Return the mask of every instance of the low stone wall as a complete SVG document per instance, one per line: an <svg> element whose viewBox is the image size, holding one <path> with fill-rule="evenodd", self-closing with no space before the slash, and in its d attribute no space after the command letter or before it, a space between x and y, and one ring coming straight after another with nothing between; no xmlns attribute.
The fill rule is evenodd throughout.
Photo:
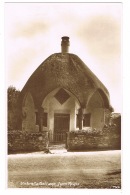
<svg viewBox="0 0 130 195"><path fill-rule="evenodd" d="M78 150L83 151L83 150L87 151L94 150L107 150L111 149L112 150L117 149L121 149L121 137L119 132L118 132L113 128L114 129L110 128L112 129L104 129L103 131L99 132L93 132L89 133L84 131L70 132L67 135L67 139L66 146L68 151Z"/></svg>
<svg viewBox="0 0 130 195"><path fill-rule="evenodd" d="M25 152L34 151L44 151L48 149L49 142L48 139L48 132L36 133L31 133L19 131L12 131L8 133L8 154L13 153Z"/></svg>

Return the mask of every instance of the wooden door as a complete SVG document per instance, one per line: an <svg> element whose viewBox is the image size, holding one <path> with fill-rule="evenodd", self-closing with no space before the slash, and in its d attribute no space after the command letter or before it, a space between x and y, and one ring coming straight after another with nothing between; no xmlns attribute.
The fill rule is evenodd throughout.
<svg viewBox="0 0 130 195"><path fill-rule="evenodd" d="M61 114L54 114L54 141L60 142L64 142L66 138L66 132L70 131L69 130L70 120L70 114L63 114L59 113Z"/></svg>

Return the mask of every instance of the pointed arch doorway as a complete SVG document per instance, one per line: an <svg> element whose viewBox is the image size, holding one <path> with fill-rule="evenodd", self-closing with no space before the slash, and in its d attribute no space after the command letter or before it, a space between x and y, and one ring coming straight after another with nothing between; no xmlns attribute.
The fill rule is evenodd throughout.
<svg viewBox="0 0 130 195"><path fill-rule="evenodd" d="M68 132L76 129L76 118L77 110L79 109L80 105L79 101L77 99L72 93L67 90L63 88L57 88L48 94L43 101L42 106L42 107L47 114L47 129L49 132L49 137L50 143L57 142L61 143L65 143L66 139L66 133Z"/></svg>

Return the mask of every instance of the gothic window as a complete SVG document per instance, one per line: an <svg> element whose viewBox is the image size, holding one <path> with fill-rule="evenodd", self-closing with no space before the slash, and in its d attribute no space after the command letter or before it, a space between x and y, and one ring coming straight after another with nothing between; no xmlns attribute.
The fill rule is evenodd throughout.
<svg viewBox="0 0 130 195"><path fill-rule="evenodd" d="M89 112L88 114L84 114L83 125L83 127L89 127L90 126L90 122L91 114ZM76 126L78 129L79 125L79 122L78 113L76 116Z"/></svg>
<svg viewBox="0 0 130 195"><path fill-rule="evenodd" d="M88 114L84 114L83 125L85 127L89 127L90 126L90 122L91 114L89 112Z"/></svg>

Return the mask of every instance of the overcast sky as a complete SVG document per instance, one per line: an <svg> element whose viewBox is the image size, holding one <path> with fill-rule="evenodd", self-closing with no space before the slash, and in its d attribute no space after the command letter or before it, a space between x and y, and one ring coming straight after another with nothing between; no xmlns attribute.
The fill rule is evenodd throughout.
<svg viewBox="0 0 130 195"><path fill-rule="evenodd" d="M40 64L50 55L61 51L61 36L70 36L70 47L69 51L79 56L85 63L96 75L103 83L107 88L110 94L111 105L113 106L116 112L121 112L122 108L122 96L121 57L121 35L122 3L6 3L5 8L5 57L6 61L7 83L8 86L12 85L21 90L31 75Z"/></svg>

